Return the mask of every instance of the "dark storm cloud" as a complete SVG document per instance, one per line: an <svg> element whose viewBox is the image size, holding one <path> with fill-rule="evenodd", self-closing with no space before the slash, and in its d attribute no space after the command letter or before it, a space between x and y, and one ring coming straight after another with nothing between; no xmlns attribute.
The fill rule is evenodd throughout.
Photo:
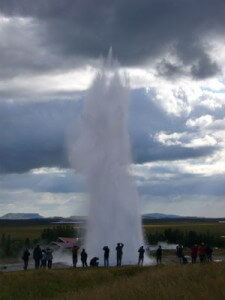
<svg viewBox="0 0 225 300"><path fill-rule="evenodd" d="M88 1L84 0L68 0L64 1L58 0L53 1L47 0L34 1L24 0L19 1L13 0L2 0L0 5L3 13L10 16L15 15L34 18L40 26L41 44L49 51L68 59L75 56L79 58L98 58L101 54L106 55L112 45L115 54L123 65L139 65L158 58L162 59L160 70L161 75L169 76L182 73L183 66L189 66L191 75L197 78L205 78L217 74L220 70L219 66L211 59L208 53L208 45L203 40L210 37L219 38L225 34L225 2L220 0L121 0L110 1L103 0ZM169 52L177 57L178 63L173 64L162 57Z"/></svg>
<svg viewBox="0 0 225 300"><path fill-rule="evenodd" d="M158 143L154 143L149 139L146 140L147 136L145 137L143 136L141 141L133 151L134 161L138 163L144 163L154 161L166 161L181 160L193 158L197 158L207 156L216 151L215 147L209 146L203 146L196 148L190 148L179 146L164 146Z"/></svg>
<svg viewBox="0 0 225 300"><path fill-rule="evenodd" d="M76 192L77 193L85 191L85 184L83 179L81 176L70 170L65 171L60 173L60 170L55 170L55 172L51 172L51 170L45 170L45 172L39 173L35 173L29 172L22 174L8 174L0 177L0 189L5 190L25 190L29 189L35 192L40 192L45 193L43 192L54 193L72 193Z"/></svg>
<svg viewBox="0 0 225 300"><path fill-rule="evenodd" d="M68 155L68 136L72 129L73 133L80 130L77 126L80 114L81 114L83 101L56 101L32 103L20 103L5 101L0 101L0 155L1 159L0 164L0 173L23 173L35 168L46 167L69 168ZM164 145L156 141L154 135L160 131L166 131L170 133L179 131L182 132L188 128L185 127L186 119L171 117L164 112L161 107L154 103L151 97L142 90L137 90L132 92L132 98L130 104L130 113L129 128L133 158L136 163L141 163L160 160L171 160L191 158L206 156L218 149L214 147L185 148L181 145L171 146Z"/></svg>
<svg viewBox="0 0 225 300"><path fill-rule="evenodd" d="M213 76L220 73L220 69L218 65L214 62L210 61L207 56L206 56L198 60L197 64L193 65L191 69L191 74L192 72L193 77L202 79Z"/></svg>
<svg viewBox="0 0 225 300"><path fill-rule="evenodd" d="M34 168L45 167L69 167L68 163L66 141L67 130L79 113L80 109L80 102L60 101L55 101L44 103L14 103L0 101L0 158L1 156L0 169L0 173L22 173Z"/></svg>
<svg viewBox="0 0 225 300"><path fill-rule="evenodd" d="M186 74L184 70L184 65L174 64L176 63L171 63L167 61L164 59L163 58L161 62L157 64L156 68L158 72L158 75L161 75L170 78L174 79L173 78L179 75L181 76Z"/></svg>
<svg viewBox="0 0 225 300"><path fill-rule="evenodd" d="M5 79L20 77L31 75L38 75L46 72L52 74L70 69L74 67L79 67L83 62L81 57L70 57L70 59L59 53L55 53L53 48L49 49L48 45L44 43L43 36L42 27L38 22L31 19L25 21L17 17L1 22L0 39L1 40L0 47L0 78Z"/></svg>

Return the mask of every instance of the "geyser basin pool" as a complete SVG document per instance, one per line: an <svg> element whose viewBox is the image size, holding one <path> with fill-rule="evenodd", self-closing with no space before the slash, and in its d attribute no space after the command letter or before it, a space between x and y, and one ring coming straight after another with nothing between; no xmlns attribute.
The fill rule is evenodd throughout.
<svg viewBox="0 0 225 300"><path fill-rule="evenodd" d="M115 247L119 242L124 244L122 264L136 264L138 259L138 249L143 244L143 240L138 195L133 180L128 171L131 161L129 138L127 127L129 92L127 81L124 75L119 75L118 71L108 62L108 66L103 68L96 77L85 99L84 108L82 119L80 136L74 147L72 154L72 159L76 169L80 171L86 176L90 197L90 202L88 224L88 228L86 238L86 248L89 258L96 256L100 258L100 264L102 264L103 256L103 252L102 248L106 245L110 247L110 265L116 264L116 254Z"/></svg>

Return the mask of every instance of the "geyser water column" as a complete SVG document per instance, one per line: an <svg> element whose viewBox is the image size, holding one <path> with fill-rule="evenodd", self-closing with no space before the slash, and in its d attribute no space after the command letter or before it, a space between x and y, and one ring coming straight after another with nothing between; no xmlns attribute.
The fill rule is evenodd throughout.
<svg viewBox="0 0 225 300"><path fill-rule="evenodd" d="M115 248L117 243L120 242L124 244L123 255L123 263L130 264L136 264L138 257L138 249L143 243L141 220L139 209L139 201L137 191L128 170L131 164L131 159L128 129L128 111L129 89L125 75L119 75L118 70L113 67L103 67L96 77L85 98L83 115L82 116L80 136L74 146L72 158L76 169L82 172L86 176L90 199L87 234L85 246L89 257L96 256L100 258L100 263L102 263L103 253L102 247L106 245L110 247L110 265L114 265L116 261L116 253Z"/></svg>

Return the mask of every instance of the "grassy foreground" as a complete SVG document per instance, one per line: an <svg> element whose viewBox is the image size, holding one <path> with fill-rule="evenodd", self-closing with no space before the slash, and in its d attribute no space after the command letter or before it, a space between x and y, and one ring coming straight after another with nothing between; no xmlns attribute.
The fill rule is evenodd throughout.
<svg viewBox="0 0 225 300"><path fill-rule="evenodd" d="M106 269L102 268L94 269L74 269L30 271L24 272L0 273L0 299L30 299L93 299L177 299L225 299L225 263L212 264L180 265L163 265L151 267L130 267L112 268Z"/></svg>

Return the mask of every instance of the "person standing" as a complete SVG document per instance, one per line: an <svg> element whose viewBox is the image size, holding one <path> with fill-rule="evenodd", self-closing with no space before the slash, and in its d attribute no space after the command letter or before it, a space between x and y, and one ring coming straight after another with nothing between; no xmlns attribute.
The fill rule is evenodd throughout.
<svg viewBox="0 0 225 300"><path fill-rule="evenodd" d="M198 249L198 251L199 259L201 263L205 262L205 254L206 256L205 249L205 244L202 242Z"/></svg>
<svg viewBox="0 0 225 300"><path fill-rule="evenodd" d="M212 262L212 255L213 251L212 247L208 246L205 248L205 252L206 258L208 262Z"/></svg>
<svg viewBox="0 0 225 300"><path fill-rule="evenodd" d="M180 264L184 263L183 262L183 255L184 257L183 252L183 247L180 243L176 248L176 254L178 258Z"/></svg>
<svg viewBox="0 0 225 300"><path fill-rule="evenodd" d="M162 250L161 245L159 245L157 250L156 251L156 258L157 264L160 263L161 263L162 259Z"/></svg>
<svg viewBox="0 0 225 300"><path fill-rule="evenodd" d="M44 268L45 270L46 266L46 252L43 248L42 252L41 267L42 268Z"/></svg>
<svg viewBox="0 0 225 300"><path fill-rule="evenodd" d="M79 247L75 245L74 245L72 249L72 253L73 267L76 267L77 265L78 257L78 253Z"/></svg>
<svg viewBox="0 0 225 300"><path fill-rule="evenodd" d="M28 266L29 259L30 253L28 249L26 249L23 254L22 258L24 262L24 268L23 266L24 270L27 270Z"/></svg>
<svg viewBox="0 0 225 300"><path fill-rule="evenodd" d="M81 258L82 266L84 267L88 267L87 262L87 258L88 256L84 248L81 253Z"/></svg>
<svg viewBox="0 0 225 300"><path fill-rule="evenodd" d="M48 269L51 269L52 267L52 263L53 257L52 250L49 248L47 248L46 253L46 258Z"/></svg>
<svg viewBox="0 0 225 300"><path fill-rule="evenodd" d="M104 265L105 267L109 267L109 256L110 250L108 246L104 246L103 248L104 254Z"/></svg>
<svg viewBox="0 0 225 300"><path fill-rule="evenodd" d="M38 245L34 248L33 253L33 258L35 262L35 269L39 269L40 265L40 262L42 258L42 253L41 249L39 245Z"/></svg>
<svg viewBox="0 0 225 300"><path fill-rule="evenodd" d="M145 250L143 246L141 246L138 251L139 252L139 256L138 265L139 265L143 266L144 256Z"/></svg>
<svg viewBox="0 0 225 300"><path fill-rule="evenodd" d="M117 266L121 266L122 260L123 251L122 250L124 246L124 244L122 243L117 243L116 252L117 250Z"/></svg>
<svg viewBox="0 0 225 300"><path fill-rule="evenodd" d="M192 263L196 263L198 251L198 245L196 244L192 246L191 251L191 255Z"/></svg>

